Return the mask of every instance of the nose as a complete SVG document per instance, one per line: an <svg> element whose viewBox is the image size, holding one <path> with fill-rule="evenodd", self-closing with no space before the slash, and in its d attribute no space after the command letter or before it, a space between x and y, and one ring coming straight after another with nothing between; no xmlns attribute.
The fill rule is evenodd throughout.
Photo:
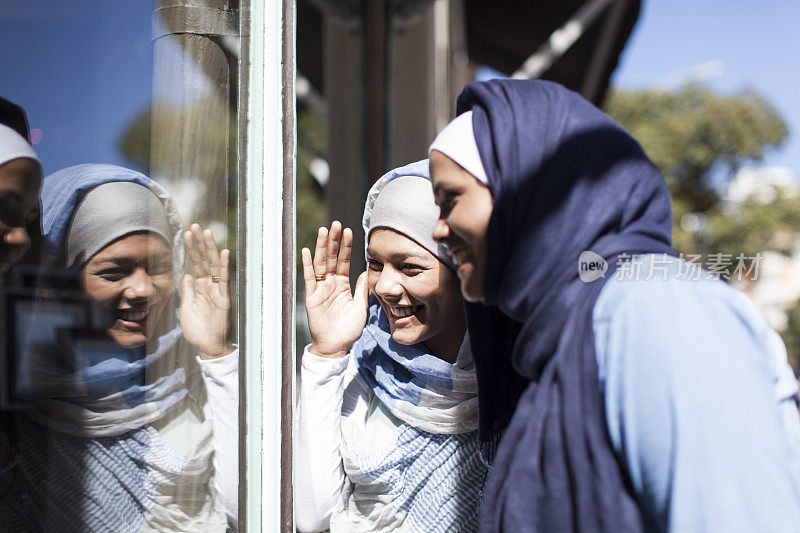
<svg viewBox="0 0 800 533"><path fill-rule="evenodd" d="M7 245L15 247L24 247L26 250L30 244L30 239L26 229L22 226L13 226L3 236L3 240Z"/></svg>
<svg viewBox="0 0 800 533"><path fill-rule="evenodd" d="M155 287L149 274L143 269L136 269L128 278L128 283L123 293L124 297L130 300L147 300L153 298L155 294Z"/></svg>
<svg viewBox="0 0 800 533"><path fill-rule="evenodd" d="M449 227L443 219L439 218L436 223L434 227L433 234L433 239L437 242L442 243L449 235Z"/></svg>
<svg viewBox="0 0 800 533"><path fill-rule="evenodd" d="M375 286L374 291L376 295L384 299L391 300L399 300L402 296L404 289L400 281L400 276L398 272L385 265Z"/></svg>

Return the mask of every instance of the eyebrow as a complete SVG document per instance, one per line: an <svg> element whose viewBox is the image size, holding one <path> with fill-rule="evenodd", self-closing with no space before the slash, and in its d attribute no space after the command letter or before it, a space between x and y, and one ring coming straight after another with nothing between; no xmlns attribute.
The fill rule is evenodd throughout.
<svg viewBox="0 0 800 533"><path fill-rule="evenodd" d="M96 264L104 264L109 263L114 264L135 262L127 257L123 256L121 257L113 257L101 258L96 261ZM162 253L152 256L152 259L156 261L162 261L171 260L171 254Z"/></svg>
<svg viewBox="0 0 800 533"><path fill-rule="evenodd" d="M17 202L21 202L24 200L24 196L17 191L11 190L0 190L0 199L4 199L11 200Z"/></svg>
<svg viewBox="0 0 800 533"><path fill-rule="evenodd" d="M423 255L412 252L392 252L387 255L390 260L402 260L411 258L424 260L428 258ZM375 253L371 248L367 248L367 254L375 256L380 254Z"/></svg>

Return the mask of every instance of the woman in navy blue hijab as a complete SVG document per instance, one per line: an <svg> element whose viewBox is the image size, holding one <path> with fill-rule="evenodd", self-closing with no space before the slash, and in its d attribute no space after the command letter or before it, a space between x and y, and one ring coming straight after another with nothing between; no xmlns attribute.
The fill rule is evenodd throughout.
<svg viewBox="0 0 800 533"><path fill-rule="evenodd" d="M434 192L442 214L433 236L446 245L457 267L464 298L496 307L523 327L511 354L494 354L498 367L508 358L518 373L531 380L502 439L485 486L481 515L481 531L791 531L800 526L800 422L797 415L798 384L788 366L782 342L745 297L710 274L679 259L671 248L671 208L667 185L637 143L614 122L575 93L544 81L496 80L468 85L458 99L459 115L430 146ZM489 371L477 374L479 381L496 379ZM481 398L481 406L492 403L492 398Z"/></svg>

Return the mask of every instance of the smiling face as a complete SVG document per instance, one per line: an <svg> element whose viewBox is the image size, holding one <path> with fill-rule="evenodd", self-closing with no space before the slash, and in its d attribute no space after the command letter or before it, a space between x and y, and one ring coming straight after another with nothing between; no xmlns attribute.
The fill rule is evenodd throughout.
<svg viewBox="0 0 800 533"><path fill-rule="evenodd" d="M433 237L436 241L444 244L457 267L457 273L461 283L461 292L465 300L472 302L482 301L484 294L485 259L486 253L486 234L493 207L491 192L473 176L448 157L435 150L430 153L430 166L435 200L440 209L440 217L434 229Z"/></svg>
<svg viewBox="0 0 800 533"><path fill-rule="evenodd" d="M147 233L137 233L122 238L108 245L90 259L82 269L82 278L85 290L88 296L102 305L112 316L115 323L106 331L113 341L126 348L143 346L153 333L172 291L174 278L171 250L164 240L157 236Z"/></svg>
<svg viewBox="0 0 800 533"><path fill-rule="evenodd" d="M368 285L387 315L393 339L401 344L410 345L422 342L430 349L431 353L450 362L455 360L465 333L465 320L462 300L459 295L456 277L453 272L426 249L411 239L392 230L379 228L373 231L370 237L367 251L368 271Z"/></svg>
<svg viewBox="0 0 800 533"><path fill-rule="evenodd" d="M30 244L30 237L25 228L26 224L37 218L39 214L39 191L41 187L41 172L39 166L31 159L19 158L10 161L0 166L0 277L14 263L20 260L27 250Z"/></svg>

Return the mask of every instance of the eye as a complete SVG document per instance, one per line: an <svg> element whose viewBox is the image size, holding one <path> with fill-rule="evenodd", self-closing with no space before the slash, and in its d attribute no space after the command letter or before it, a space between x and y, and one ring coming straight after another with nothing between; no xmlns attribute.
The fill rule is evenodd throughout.
<svg viewBox="0 0 800 533"><path fill-rule="evenodd" d="M126 271L120 268L107 268L94 273L94 275L98 276L103 279L110 282L116 282L121 280L127 275Z"/></svg>
<svg viewBox="0 0 800 533"><path fill-rule="evenodd" d="M382 263L378 261L370 259L369 260L368 258L367 263L369 269L375 271L381 271L383 267Z"/></svg>
<svg viewBox="0 0 800 533"><path fill-rule="evenodd" d="M452 208L457 196L455 192L448 191L443 193L440 200L438 204L440 208L440 213L441 217L446 217L449 213Z"/></svg>
<svg viewBox="0 0 800 533"><path fill-rule="evenodd" d="M171 262L166 261L162 261L154 264L148 265L147 271L148 275L153 276L167 274L172 271L173 267Z"/></svg>
<svg viewBox="0 0 800 533"><path fill-rule="evenodd" d="M418 264L410 263L403 263L402 268L403 272L407 275L412 276L417 275L427 269L423 266Z"/></svg>
<svg viewBox="0 0 800 533"><path fill-rule="evenodd" d="M11 206L0 204L0 221L4 224L10 227L19 227L25 225L25 217L21 211Z"/></svg>

